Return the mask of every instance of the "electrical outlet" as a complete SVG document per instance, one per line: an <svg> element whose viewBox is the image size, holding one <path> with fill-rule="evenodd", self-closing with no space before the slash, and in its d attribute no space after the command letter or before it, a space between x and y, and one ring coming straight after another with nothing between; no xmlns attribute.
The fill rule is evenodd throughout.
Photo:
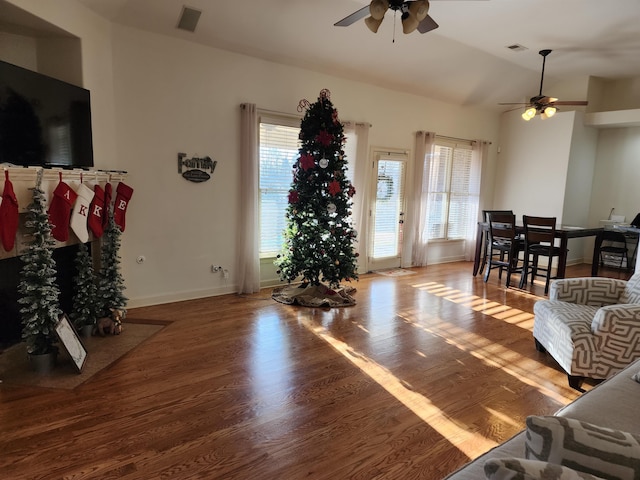
<svg viewBox="0 0 640 480"><path fill-rule="evenodd" d="M229 278L229 271L227 269L223 269L223 276L226 280L227 279Z"/></svg>
<svg viewBox="0 0 640 480"><path fill-rule="evenodd" d="M222 268L221 266L215 265L211 265L211 269L212 273L218 273Z"/></svg>

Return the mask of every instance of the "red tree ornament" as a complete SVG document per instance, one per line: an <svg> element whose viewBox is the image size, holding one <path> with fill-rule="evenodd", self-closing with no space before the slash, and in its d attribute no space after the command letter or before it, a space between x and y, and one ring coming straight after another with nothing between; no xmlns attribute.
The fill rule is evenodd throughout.
<svg viewBox="0 0 640 480"><path fill-rule="evenodd" d="M338 181L334 180L329 185L328 189L330 194L334 196L338 194L341 190L340 184Z"/></svg>
<svg viewBox="0 0 640 480"><path fill-rule="evenodd" d="M325 146L329 146L333 140L333 136L325 130L321 130L316 137L316 139L321 145Z"/></svg>
<svg viewBox="0 0 640 480"><path fill-rule="evenodd" d="M300 165L302 169L306 171L307 170L314 167L315 165L315 161L313 156L307 153L303 154L300 158Z"/></svg>

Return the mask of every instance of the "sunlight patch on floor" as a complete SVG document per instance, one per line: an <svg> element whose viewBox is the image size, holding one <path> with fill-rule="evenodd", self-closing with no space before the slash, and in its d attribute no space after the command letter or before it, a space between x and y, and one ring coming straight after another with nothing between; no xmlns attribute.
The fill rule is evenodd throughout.
<svg viewBox="0 0 640 480"><path fill-rule="evenodd" d="M497 410L487 407L482 406L483 408L502 423L510 425L515 429L519 429L523 426L519 422L515 422L512 418Z"/></svg>
<svg viewBox="0 0 640 480"><path fill-rule="evenodd" d="M384 367L365 355L356 351L346 343L333 337L326 328L314 324L308 319L300 315L297 320L313 333L327 343L388 392L457 448L470 458L476 457L478 451L485 451L496 446L497 442L491 440L478 433L471 432L461 427L445 413L424 396L410 389L399 379Z"/></svg>
<svg viewBox="0 0 640 480"><path fill-rule="evenodd" d="M436 282L429 282L425 283L412 285L413 288L417 288L428 292L437 296L441 296L445 299L454 303L469 307L473 310L531 331L533 330L533 314L493 301L482 298L475 295L445 286ZM542 298L525 292L512 290L519 295L527 295L536 298ZM440 295L444 291L449 292L449 295Z"/></svg>
<svg viewBox="0 0 640 480"><path fill-rule="evenodd" d="M535 361L488 339L463 329L443 320L432 326L422 325L408 318L402 317L405 321L424 331L440 338L445 342L476 358L489 366L498 368L505 373L515 377L519 381L536 389L546 396L564 404L574 399L562 395L555 391L546 388L542 385L546 378L543 373L549 367L539 364ZM537 363L534 371L527 363ZM533 381L530 377L534 377Z"/></svg>

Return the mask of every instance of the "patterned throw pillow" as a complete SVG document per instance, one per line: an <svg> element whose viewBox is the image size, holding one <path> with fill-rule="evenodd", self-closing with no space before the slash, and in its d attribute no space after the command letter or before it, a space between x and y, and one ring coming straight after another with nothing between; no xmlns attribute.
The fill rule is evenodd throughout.
<svg viewBox="0 0 640 480"><path fill-rule="evenodd" d="M484 467L485 475L488 480L602 480L598 478L586 473L576 471L562 466L540 461L530 460L515 458L504 458L500 459L490 459L485 462Z"/></svg>
<svg viewBox="0 0 640 480"><path fill-rule="evenodd" d="M525 457L565 466L575 470L611 480L640 480L640 436L595 425L568 418L548 416L531 416L526 419Z"/></svg>
<svg viewBox="0 0 640 480"><path fill-rule="evenodd" d="M620 298L619 303L624 304L631 304L640 303L640 274L634 274L627 282L624 290Z"/></svg>

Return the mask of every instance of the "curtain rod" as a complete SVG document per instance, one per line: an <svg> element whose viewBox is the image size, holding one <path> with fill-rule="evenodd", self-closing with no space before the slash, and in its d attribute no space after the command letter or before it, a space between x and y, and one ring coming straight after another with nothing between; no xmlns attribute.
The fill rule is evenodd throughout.
<svg viewBox="0 0 640 480"><path fill-rule="evenodd" d="M275 111L267 109L257 108L257 114L281 116L298 120L300 120L304 117L301 115L292 114L278 111ZM373 125L369 123L365 122L344 121L343 124L348 125L367 125L371 128Z"/></svg>
<svg viewBox="0 0 640 480"><path fill-rule="evenodd" d="M300 115L282 112L265 109L259 108L257 108L257 113L260 115L270 115L281 116L293 119L301 120L302 116Z"/></svg>
<svg viewBox="0 0 640 480"><path fill-rule="evenodd" d="M348 125L348 126L352 125L361 126L367 126L370 128L374 126L370 123L366 122L357 122L349 121L345 121L344 120L343 125Z"/></svg>
<svg viewBox="0 0 640 480"><path fill-rule="evenodd" d="M436 134L435 135L435 136L441 138L454 141L465 142L474 142L478 140L473 140L460 138L447 136ZM487 143L490 145L493 143L489 141Z"/></svg>

